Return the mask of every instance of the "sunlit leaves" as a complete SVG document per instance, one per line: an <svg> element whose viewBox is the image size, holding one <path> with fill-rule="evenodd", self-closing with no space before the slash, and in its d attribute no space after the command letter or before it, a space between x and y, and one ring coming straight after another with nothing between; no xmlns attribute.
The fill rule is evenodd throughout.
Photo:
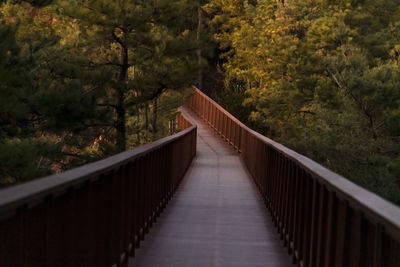
<svg viewBox="0 0 400 267"><path fill-rule="evenodd" d="M239 114L246 110L249 121L264 133L319 161L327 166L357 182L395 201L400 201L394 194L400 191L394 182L398 164L393 161L399 156L399 96L400 20L399 14L400 3L394 0L376 1L369 0L363 1L346 0L342 1L286 1L283 6L280 1L259 0L255 6L245 1L215 1L206 6L207 11L215 14L213 23L221 25L216 32L215 39L219 42L225 64L227 92L232 91L232 98L237 99L237 88L240 88L244 106L250 110L238 109ZM229 98L224 96L223 100L229 102Z"/></svg>

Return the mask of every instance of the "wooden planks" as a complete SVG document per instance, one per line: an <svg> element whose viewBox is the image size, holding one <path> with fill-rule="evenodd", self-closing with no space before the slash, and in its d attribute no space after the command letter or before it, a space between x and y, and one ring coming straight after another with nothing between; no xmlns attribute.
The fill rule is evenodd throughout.
<svg viewBox="0 0 400 267"><path fill-rule="evenodd" d="M182 110L185 114L198 124L197 155L182 184L164 212L160 217L134 258L130 260L130 266L265 266L278 267L290 266L291 259L283 247L275 228L251 179L240 159L239 154L217 135L195 115L187 110Z"/></svg>

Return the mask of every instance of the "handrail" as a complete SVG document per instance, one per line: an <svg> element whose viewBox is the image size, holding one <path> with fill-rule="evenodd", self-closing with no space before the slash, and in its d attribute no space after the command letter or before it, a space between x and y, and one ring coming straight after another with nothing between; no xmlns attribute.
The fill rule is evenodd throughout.
<svg viewBox="0 0 400 267"><path fill-rule="evenodd" d="M183 130L177 134L160 139L154 142L81 167L9 188L0 191L0 266L4 267L27 266L31 267L38 266L126 266L129 256L134 255L134 251L173 194L196 153L196 136L197 128L184 114L178 114L178 124Z"/></svg>
<svg viewBox="0 0 400 267"><path fill-rule="evenodd" d="M367 266L382 267L400 267L400 208L329 170L312 160L252 130L246 126L210 98L197 89L194 95L186 104L200 116L226 140L240 152L244 162L258 187L272 216L278 231L294 261L299 266L339 266L363 267Z"/></svg>

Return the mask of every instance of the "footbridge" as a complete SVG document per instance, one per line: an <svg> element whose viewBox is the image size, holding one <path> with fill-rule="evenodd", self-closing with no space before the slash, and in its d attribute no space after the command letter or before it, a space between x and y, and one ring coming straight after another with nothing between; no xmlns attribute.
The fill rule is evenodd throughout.
<svg viewBox="0 0 400 267"><path fill-rule="evenodd" d="M172 266L264 266L271 267L290 266L313 267L400 267L400 208L327 169L315 162L248 128L202 92L198 90L180 110L177 120L181 132L135 149L68 171L9 188L0 191L0 267L68 267L78 266L92 267Z"/></svg>

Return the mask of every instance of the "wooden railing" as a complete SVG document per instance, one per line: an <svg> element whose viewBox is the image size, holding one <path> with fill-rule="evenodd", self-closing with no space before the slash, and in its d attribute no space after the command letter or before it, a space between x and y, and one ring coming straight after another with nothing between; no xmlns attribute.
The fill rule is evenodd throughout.
<svg viewBox="0 0 400 267"><path fill-rule="evenodd" d="M248 128L211 99L197 89L195 94L186 104L199 115L227 141L241 153L242 157L261 193L284 243L293 258L293 262L299 266L310 267L400 267L400 208L388 202L376 195L364 189L313 161Z"/></svg>
<svg viewBox="0 0 400 267"><path fill-rule="evenodd" d="M127 266L129 256L133 255L140 242L171 197L196 153L196 127L182 115L178 116L178 124L186 129L176 134L135 149L69 171L16 186L0 191L0 267L60 267L67 266L76 267Z"/></svg>

